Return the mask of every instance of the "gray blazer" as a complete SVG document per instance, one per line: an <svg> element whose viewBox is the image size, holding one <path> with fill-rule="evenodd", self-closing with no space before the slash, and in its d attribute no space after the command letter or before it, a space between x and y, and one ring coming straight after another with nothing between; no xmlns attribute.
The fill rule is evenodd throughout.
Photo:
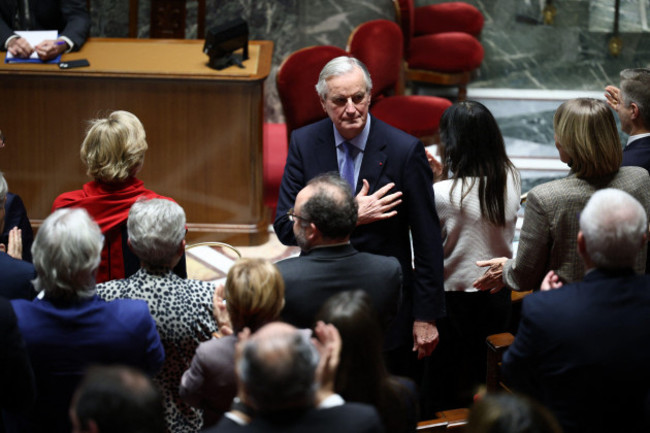
<svg viewBox="0 0 650 433"><path fill-rule="evenodd" d="M514 290L523 290L538 289L547 271L554 269L567 284L581 280L584 275L584 265L577 251L577 235L579 231L579 214L595 191L605 188L615 188L625 191L637 199L650 215L650 177L645 169L637 167L621 167L617 173L596 179L582 179L571 173L567 177L546 183L533 188L528 194L525 213L516 257L507 261L503 270L503 278L506 285ZM647 246L638 256L634 270L638 273L644 273L645 269Z"/></svg>

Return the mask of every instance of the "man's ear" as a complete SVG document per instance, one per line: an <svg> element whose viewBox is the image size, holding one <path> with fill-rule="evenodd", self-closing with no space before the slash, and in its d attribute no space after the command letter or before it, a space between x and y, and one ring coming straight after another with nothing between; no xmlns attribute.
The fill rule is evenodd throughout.
<svg viewBox="0 0 650 433"><path fill-rule="evenodd" d="M322 107L325 112L327 112L326 104L326 100L323 98L319 97L320 102Z"/></svg>
<svg viewBox="0 0 650 433"><path fill-rule="evenodd" d="M635 120L636 119L640 116L640 111L638 106L636 103L632 102L629 106L631 111L631 119Z"/></svg>
<svg viewBox="0 0 650 433"><path fill-rule="evenodd" d="M584 236L582 232L583 231L579 231L577 237L577 242L578 252L580 256L584 258L586 254L586 244Z"/></svg>
<svg viewBox="0 0 650 433"><path fill-rule="evenodd" d="M133 252L133 249L131 243L130 238L127 238L127 244L129 248L130 251Z"/></svg>

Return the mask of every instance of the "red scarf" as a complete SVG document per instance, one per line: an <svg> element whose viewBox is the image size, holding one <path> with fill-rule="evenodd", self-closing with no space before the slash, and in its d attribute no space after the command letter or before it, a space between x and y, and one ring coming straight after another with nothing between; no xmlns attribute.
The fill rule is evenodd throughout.
<svg viewBox="0 0 650 433"><path fill-rule="evenodd" d="M55 199L52 209L54 211L60 208L79 207L86 209L92 218L99 226L106 239L102 253L102 259L97 276L97 283L125 277L122 247L122 228L126 223L131 205L140 197L170 199L145 188L143 182L134 177L130 177L125 182L116 184L109 184L96 181L92 181L85 184L82 189L61 194Z"/></svg>

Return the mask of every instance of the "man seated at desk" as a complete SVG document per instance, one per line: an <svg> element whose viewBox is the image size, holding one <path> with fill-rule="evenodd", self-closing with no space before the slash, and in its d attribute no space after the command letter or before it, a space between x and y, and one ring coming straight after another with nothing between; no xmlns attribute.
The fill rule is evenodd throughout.
<svg viewBox="0 0 650 433"><path fill-rule="evenodd" d="M41 60L50 60L62 53L79 50L89 35L90 19L86 6L86 0L1 0L0 5L0 42L3 48L16 57L28 58L35 50ZM14 33L15 30L57 30L59 34L58 40L46 40L33 47L23 38Z"/></svg>

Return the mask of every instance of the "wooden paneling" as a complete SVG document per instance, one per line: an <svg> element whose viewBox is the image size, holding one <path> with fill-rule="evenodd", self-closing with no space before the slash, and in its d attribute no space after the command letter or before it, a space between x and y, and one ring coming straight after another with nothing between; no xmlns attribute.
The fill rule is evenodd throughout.
<svg viewBox="0 0 650 433"><path fill-rule="evenodd" d="M269 71L272 46L271 42L252 42L258 49L256 72L238 77L194 65L200 78L193 77L192 70L167 72L162 64L159 72L129 71L127 58L153 46L163 50L159 42L124 40L127 51L109 67L65 72L39 65L42 69L12 65L0 65L0 86L3 102L0 106L0 124L9 144L0 154L0 165L13 191L21 195L32 219L42 219L48 216L53 199L62 192L80 188L88 179L79 157L79 148L84 136L88 120L118 109L131 111L139 117L145 128L149 146L142 171L138 175L150 189L176 199L186 210L191 240L224 240L237 244L256 244L267 239L267 221L263 206L262 163L263 81ZM86 54L102 52L102 43L115 44L115 40L90 40ZM201 41L183 41L187 51L200 49ZM87 55L91 65L107 62Z"/></svg>

